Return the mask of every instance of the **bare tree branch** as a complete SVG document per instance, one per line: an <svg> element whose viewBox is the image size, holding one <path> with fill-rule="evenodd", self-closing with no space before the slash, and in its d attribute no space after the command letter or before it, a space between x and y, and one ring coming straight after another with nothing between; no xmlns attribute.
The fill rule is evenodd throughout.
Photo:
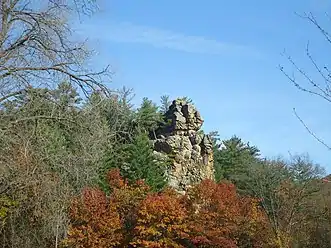
<svg viewBox="0 0 331 248"><path fill-rule="evenodd" d="M320 138L313 132L312 132L302 119L300 117L297 113L295 108L293 108L294 113L295 115L301 123L309 133L311 135L319 142L323 145L328 149L331 150L331 147L328 145Z"/></svg>
<svg viewBox="0 0 331 248"><path fill-rule="evenodd" d="M8 94L5 96L0 98L0 103L10 98L21 94L25 92L25 90L21 90L19 91L13 92L9 94Z"/></svg>
<svg viewBox="0 0 331 248"><path fill-rule="evenodd" d="M308 89L304 87L295 79L294 75L289 75L284 69L284 67L279 65L279 68L282 73L292 82L294 86L298 88L300 90L307 93L318 96L324 99L329 102L331 102L330 94L329 94L324 90L311 78L308 75L304 70L298 67L298 66L291 57L292 56L287 56L288 61L292 64L299 73L304 76L304 77L313 87L318 89L320 92ZM307 49L307 54L309 54L308 50Z"/></svg>
<svg viewBox="0 0 331 248"><path fill-rule="evenodd" d="M320 97L328 102L331 102L331 72L326 64L321 66L314 58L310 50L310 45L308 41L305 51L307 57L314 70L317 74L318 78L314 78L305 70L300 67L292 58L284 52L282 55L286 57L286 58L289 63L300 76L302 76L302 80L298 80L294 75L294 72L291 74L284 70L283 66L279 65L280 70L292 84L300 90L309 94ZM326 29L322 27L317 19L311 11L302 15L296 13L299 17L306 20L316 28L321 33L323 37L330 46L331 44L331 35ZM295 115L308 132L311 135L320 143L326 147L327 149L331 150L331 147L328 145L312 131L298 115L294 108L294 113Z"/></svg>
<svg viewBox="0 0 331 248"><path fill-rule="evenodd" d="M33 2L28 0L2 0L0 8L0 94L4 96L30 85L47 86L53 86L59 82L64 80L68 80L79 86L86 95L93 91L98 90L107 92L107 87L104 86L105 81L110 79L109 66L97 72L92 72L86 69L85 62L91 55L91 51L88 51L84 42L78 43L71 40L72 31L67 22L68 17L72 10L70 2L78 8L86 9L90 6L95 5L94 1L84 0L62 1L51 0L40 2L40 7Z"/></svg>

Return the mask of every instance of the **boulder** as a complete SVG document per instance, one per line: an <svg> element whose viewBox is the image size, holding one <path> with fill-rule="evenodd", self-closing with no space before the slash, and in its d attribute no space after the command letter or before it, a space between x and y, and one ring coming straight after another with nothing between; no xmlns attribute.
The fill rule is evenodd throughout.
<svg viewBox="0 0 331 248"><path fill-rule="evenodd" d="M213 147L211 138L200 131L203 121L199 113L193 105L182 100L176 99L171 105L165 115L166 124L159 128L156 132L158 138L153 141L155 152L167 157L170 161L170 166L167 168L168 184L179 192L184 192L191 186L205 179L210 179L214 180L213 151Z"/></svg>

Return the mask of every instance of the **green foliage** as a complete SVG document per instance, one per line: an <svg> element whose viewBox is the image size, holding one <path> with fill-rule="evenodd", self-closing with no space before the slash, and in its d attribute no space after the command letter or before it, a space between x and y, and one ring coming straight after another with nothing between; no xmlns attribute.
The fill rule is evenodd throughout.
<svg viewBox="0 0 331 248"><path fill-rule="evenodd" d="M163 115L164 114L167 112L171 104L171 100L170 102L169 97L168 95L164 95L160 97L162 98L161 99L160 104L161 102L160 111Z"/></svg>
<svg viewBox="0 0 331 248"><path fill-rule="evenodd" d="M288 169L292 180L299 184L301 184L311 180L321 178L321 176L325 174L325 169L311 161L308 154L303 154L305 155L299 155L291 156L290 162L289 160L288 163Z"/></svg>
<svg viewBox="0 0 331 248"><path fill-rule="evenodd" d="M239 137L234 136L230 139L222 142L223 147L220 149L221 145L217 143L219 140L217 134L214 133L214 155L216 180L218 181L222 179L231 180L233 181L240 180L239 178L245 174L249 164L255 161L259 155L259 150L255 146L251 146L249 143L245 144Z"/></svg>
<svg viewBox="0 0 331 248"><path fill-rule="evenodd" d="M136 123L138 131L139 132L144 131L153 135L155 131L163 120L163 114L159 112L158 107L157 105L152 102L152 101L145 97L141 105L138 109L136 113Z"/></svg>
<svg viewBox="0 0 331 248"><path fill-rule="evenodd" d="M288 161L283 159L271 160L262 160L252 164L247 172L247 178L244 185L247 193L262 200L261 204L268 218L274 234L274 238L280 247L294 247L289 243L296 244L306 238L302 234L302 230L307 227L308 220L306 219L311 213L307 215L305 214L308 208L315 208L316 195L321 194L321 184L317 183L323 174L323 170L319 166L314 164L306 156L295 156ZM319 199L321 196L317 196Z"/></svg>
<svg viewBox="0 0 331 248"><path fill-rule="evenodd" d="M5 226L6 222L6 220L11 211L13 211L14 208L17 207L18 203L15 201L11 199L7 196L3 194L1 195L0 196L0 230Z"/></svg>
<svg viewBox="0 0 331 248"><path fill-rule="evenodd" d="M169 165L167 161L154 155L150 138L155 139L155 134L167 124L164 115L171 103L168 96L162 96L160 108L146 97L136 111L130 102L132 92L124 88L120 91L112 94L102 91L85 92L87 99L81 99L78 91L70 82L62 81L54 88L41 88L27 87L14 94L0 100L0 242L3 247L58 247L61 240L67 236L73 241L66 244L74 248L81 241L81 247L116 247L123 243L123 247L134 244L146 247L164 246L191 247L239 247L329 247L331 236L331 185L329 180L320 181L324 170L304 156L296 156L288 160L269 160L259 158L259 150L235 136L230 139L221 142L218 132L209 133L213 143L215 171L218 183L207 181L192 187L190 193L183 197L166 188L166 169ZM68 214L70 202L84 188L94 189L84 191L82 200L78 197ZM193 103L189 97L177 98L181 102ZM118 174L105 174L112 168L118 168ZM102 190L95 189L97 182ZM205 134L200 129L197 134ZM234 185L225 183L230 180ZM69 227L69 217L72 222Z"/></svg>
<svg viewBox="0 0 331 248"><path fill-rule="evenodd" d="M220 143L219 145L220 140L218 131L213 131L207 134L210 136L210 137L213 143L214 147L214 148L219 149L220 147Z"/></svg>
<svg viewBox="0 0 331 248"><path fill-rule="evenodd" d="M126 142L130 142L135 132L135 127L133 123L134 115L133 108L130 102L130 97L131 91L124 88L119 93L108 96L105 95L101 92L95 92L89 97L84 105L82 110L86 116L87 121L91 122L97 121L99 125L105 125L107 129L107 132L111 133L111 136L107 138L109 138L109 142L115 144L111 149L116 149L117 144L121 144ZM102 132L99 134L102 135ZM106 151L109 152L109 149ZM91 128L93 129L93 125Z"/></svg>
<svg viewBox="0 0 331 248"><path fill-rule="evenodd" d="M116 151L117 154L112 153L106 163L106 169L115 168L120 168L122 175L131 182L143 179L146 183L148 185L155 191L162 189L166 184L165 170L167 166L166 161L158 160L156 156L153 154L153 150L150 141L146 133L139 133L132 142L133 143L124 144L118 149Z"/></svg>
<svg viewBox="0 0 331 248"><path fill-rule="evenodd" d="M99 173L100 177L99 185L101 185L103 189L109 192L104 176L105 172L112 168L120 168L122 175L130 181L134 181L140 179L144 179L149 186L154 190L157 191L163 188L166 183L165 174L165 170L167 165L167 161L160 160L153 154L153 150L149 138L149 134L154 138L156 128L161 125L163 116L158 110L158 107L153 102L146 98L145 97L139 109L135 112L131 109L122 106L127 110L123 112L126 114L122 117L127 118L123 123L124 124L118 132L119 136L114 147L106 152L103 166ZM109 123L110 126L114 118L110 118Z"/></svg>
<svg viewBox="0 0 331 248"><path fill-rule="evenodd" d="M190 98L186 96L182 97L180 97L176 99L176 100L191 104L193 104L193 100Z"/></svg>
<svg viewBox="0 0 331 248"><path fill-rule="evenodd" d="M92 111L86 108L82 109L81 101L76 90L69 84L65 82L59 84L56 89L28 88L21 94L9 99L1 106L0 119L1 128L0 133L0 188L10 199L14 199L17 204L14 212L10 212L1 232L1 242L4 247L46 247L53 246L54 240L63 237L67 223L67 217L66 208L70 198L77 192L87 185L92 185L98 177L98 169L105 150L109 147L110 129L96 111ZM58 228L57 232L54 231L54 226Z"/></svg>
<svg viewBox="0 0 331 248"><path fill-rule="evenodd" d="M190 197L192 209L185 209L191 205L184 204L163 191L167 183L165 172L169 162L155 157L149 137L162 123L162 116L157 106L145 97L137 111L130 103L130 91L125 90L107 97L103 92L94 92L84 102L79 96L75 88L67 82L62 82L56 89L38 88L28 88L23 94L13 97L0 106L0 163L4 165L0 167L0 189L4 197L0 198L1 241L5 247L22 247L23 243L30 247L55 247L54 240L63 240L68 229L68 208L70 199L84 188L98 183L107 194L112 196L112 202L117 206L105 205L112 213L101 211L99 218L93 218L77 205L78 214L88 219L88 224L81 226L79 221L74 223L80 227L68 235L75 241L80 240L88 247L83 233L86 227L97 244L100 239L107 248L108 242L119 244L122 236L136 244L149 244L169 242L189 247L192 243L206 247L215 247L215 241L221 247L227 243L233 246L244 247L268 247L270 241L276 248L295 243L301 247L324 247L331 240L321 234L330 231L328 227L331 223L330 197L330 189L321 189L321 185L318 181L324 171L305 157L293 157L291 161L278 160L272 161L259 159L259 149L235 136L221 143L218 132L209 133L213 142L216 174L217 180L231 180L236 186L237 190L226 190L227 186L222 182L219 187L213 182L204 184L206 188L195 198ZM176 236L186 240L172 239L172 230L180 226L169 224L172 218L178 221L176 212L170 203L177 204L192 215L186 223L186 213L182 215L178 223L182 226ZM118 168L123 177L118 184L123 186L121 190L109 186L109 176L104 176L110 168ZM107 200L104 193L98 191L95 199L93 195L87 195L91 207L98 205L98 199L103 201ZM112 233L125 232L113 239L103 236L103 232ZM196 205L207 204L208 200L212 205L200 208L201 212L195 212ZM144 189L127 185L144 181ZM225 219L234 223L228 229L222 221ZM146 198L147 188L156 193ZM216 240L215 232L227 236ZM149 216L154 216L157 221L145 220ZM164 232L164 222L170 230ZM193 235L191 240L187 240L187 235ZM157 233L164 233L163 237L159 237ZM258 203L264 211L258 210ZM225 235L225 229L232 232ZM221 222L214 223L216 217ZM237 237L237 245L232 237ZM221 210L226 206L230 207L226 210ZM267 243L265 237L271 237ZM158 209L165 209L160 214ZM201 201L193 202L200 197ZM232 217L228 219L230 212Z"/></svg>

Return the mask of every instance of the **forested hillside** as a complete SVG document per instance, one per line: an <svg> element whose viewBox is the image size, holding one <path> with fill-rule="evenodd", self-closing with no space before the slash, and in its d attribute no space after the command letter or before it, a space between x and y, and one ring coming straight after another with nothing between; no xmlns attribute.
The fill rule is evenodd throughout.
<svg viewBox="0 0 331 248"><path fill-rule="evenodd" d="M78 247L82 248L129 247L265 247L276 248L299 247L331 247L331 183L322 166L317 165L306 155L275 159L266 158L257 147L235 135L229 140L220 140L217 130L206 135L196 123L188 123L189 118L178 123L193 124L190 128L182 127L176 130L188 140L183 130L193 131L195 145L188 144L192 153L202 157L204 148L213 157L205 164L212 167L205 178L201 178L181 191L169 184L169 171L177 164L172 162L177 159L172 152L160 159L159 153L155 152L155 141L164 145L169 137L160 132L172 121L166 115L172 107L179 111L177 103L182 103L188 110L195 102L188 97L173 99L160 95L160 103L154 103L146 97L138 107L131 104L133 91L125 89L116 89L106 86L110 79L107 69L97 72L88 70L84 62L91 55L84 45L70 40L70 26L66 21L70 15L89 13L93 8L93 3L81 1L51 1L35 6L36 1L2 0L1 4L0 65L0 248L21 248ZM183 155L180 161L191 168L195 165L190 153L188 159ZM200 121L200 116L195 111L192 119ZM189 172L192 179L194 175L195 169Z"/></svg>

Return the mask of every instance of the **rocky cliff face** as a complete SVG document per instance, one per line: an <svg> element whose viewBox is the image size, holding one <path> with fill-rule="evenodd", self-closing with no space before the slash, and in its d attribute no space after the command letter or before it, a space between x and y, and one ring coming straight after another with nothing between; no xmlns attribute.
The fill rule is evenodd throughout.
<svg viewBox="0 0 331 248"><path fill-rule="evenodd" d="M193 105L188 103L183 100L175 100L165 115L166 123L164 126L159 128L156 132L156 138L153 142L155 154L160 156L169 158L171 162L169 167L167 170L167 174L170 186L174 187L178 191L185 192L189 186L199 182L204 179L214 179L213 155L212 142L209 136L203 134L200 130L203 123L203 120L198 112Z"/></svg>

